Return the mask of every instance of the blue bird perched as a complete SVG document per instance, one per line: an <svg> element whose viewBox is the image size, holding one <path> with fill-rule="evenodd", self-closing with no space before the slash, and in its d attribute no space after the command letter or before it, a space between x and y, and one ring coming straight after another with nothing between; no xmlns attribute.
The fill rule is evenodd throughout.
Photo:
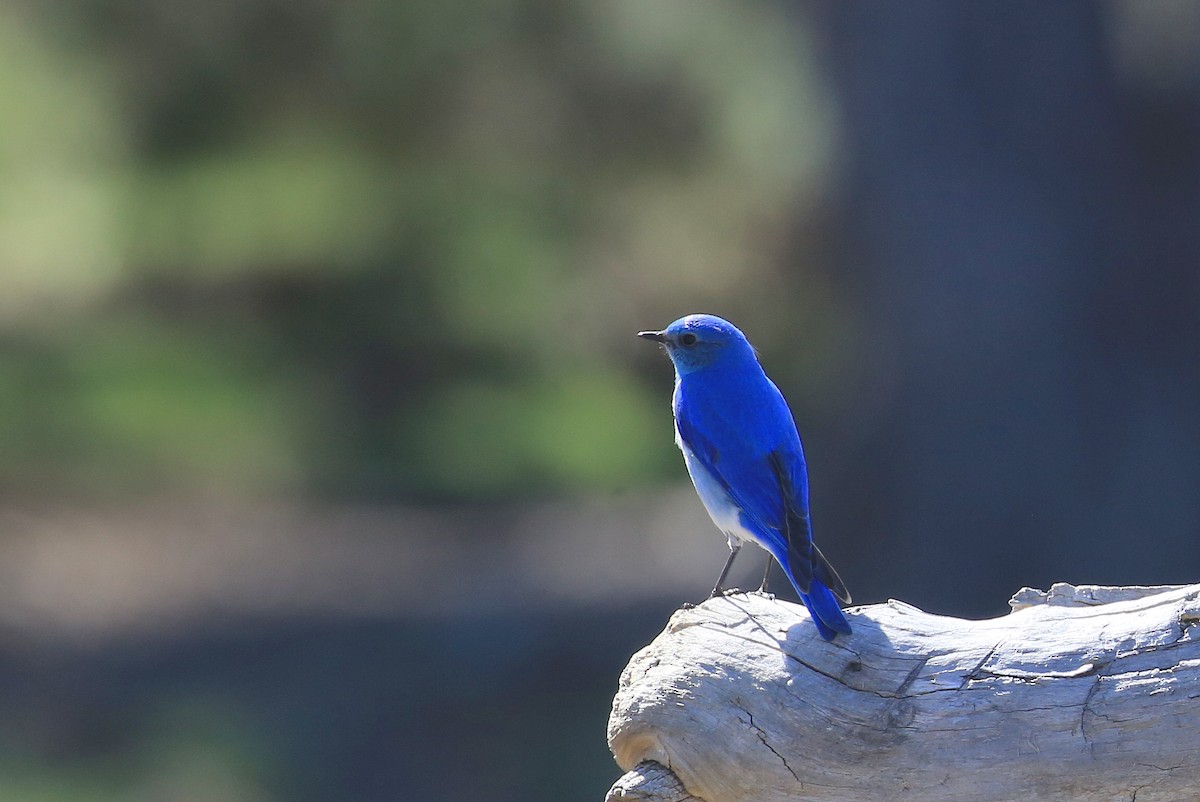
<svg viewBox="0 0 1200 802"><path fill-rule="evenodd" d="M673 399L676 439L697 492L716 526L726 535L731 551L711 595L722 594L722 585L743 542L753 542L765 549L778 562L805 604L821 636L828 641L852 630L837 600L850 604L851 598L839 576L812 541L807 472L799 434L786 400L760 366L756 352L739 329L720 317L699 314L682 317L662 331L640 331L638 336L661 343L674 364L676 379ZM771 564L769 559L761 588L765 590Z"/></svg>

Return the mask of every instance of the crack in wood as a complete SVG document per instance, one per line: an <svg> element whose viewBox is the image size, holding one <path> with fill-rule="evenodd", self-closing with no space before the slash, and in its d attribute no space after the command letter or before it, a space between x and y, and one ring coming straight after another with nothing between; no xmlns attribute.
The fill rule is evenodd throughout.
<svg viewBox="0 0 1200 802"><path fill-rule="evenodd" d="M1026 671L1018 669L1001 669L997 670L985 669L978 669L979 673L995 677L1029 681L1036 681L1046 679L1067 679L1080 678L1096 673L1106 663L1088 662L1076 668L1066 671Z"/></svg>
<svg viewBox="0 0 1200 802"><path fill-rule="evenodd" d="M759 741L778 758L784 767L798 784L803 789L803 783L795 772L790 766L784 756L779 752L768 742L765 731L755 723L753 715L750 711L740 704L734 704L736 708L747 715L749 726L755 731Z"/></svg>
<svg viewBox="0 0 1200 802"><path fill-rule="evenodd" d="M958 690L962 690L966 688L969 683L974 680L981 679L980 673L987 662L1005 641L1001 640L994 644L978 663L968 672L966 672Z"/></svg>
<svg viewBox="0 0 1200 802"><path fill-rule="evenodd" d="M1090 711L1095 716L1095 712L1090 710L1094 695L1098 690L1103 679L1103 675L1098 673L1095 677L1095 680L1088 692L1081 707L1079 728L1081 737L1082 737L1087 748L1094 758L1094 743L1087 730L1087 715Z"/></svg>
<svg viewBox="0 0 1200 802"><path fill-rule="evenodd" d="M894 693L897 697L904 696L912 685L916 680L929 661L934 655L924 655L915 666L910 671L904 680Z"/></svg>

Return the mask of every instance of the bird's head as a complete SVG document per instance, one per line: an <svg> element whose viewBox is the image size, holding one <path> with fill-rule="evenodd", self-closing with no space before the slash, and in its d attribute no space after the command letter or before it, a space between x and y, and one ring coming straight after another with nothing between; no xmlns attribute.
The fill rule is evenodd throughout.
<svg viewBox="0 0 1200 802"><path fill-rule="evenodd" d="M682 375L720 364L731 363L736 364L745 360L756 362L754 350L740 330L722 318L706 314L692 314L674 321L663 331L640 331L637 336L659 342L664 346L678 373Z"/></svg>

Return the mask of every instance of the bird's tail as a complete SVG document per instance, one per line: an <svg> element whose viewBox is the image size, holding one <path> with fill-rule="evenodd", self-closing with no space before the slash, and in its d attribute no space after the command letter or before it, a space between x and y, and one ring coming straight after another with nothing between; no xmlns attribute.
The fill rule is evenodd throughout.
<svg viewBox="0 0 1200 802"><path fill-rule="evenodd" d="M851 627L840 606L839 597L848 604L851 598L840 578L826 559L814 545L809 569L811 578L806 589L797 580L792 568L804 566L802 561L792 559L798 554L784 554L790 558L784 561L776 558L800 596L820 634L826 641L831 641L839 634L852 635Z"/></svg>
<svg viewBox="0 0 1200 802"><path fill-rule="evenodd" d="M823 639L831 642L838 634L851 635L852 629L841 608L838 599L830 589L819 580L814 579L811 584L809 593L800 595L802 600L809 611L813 621Z"/></svg>

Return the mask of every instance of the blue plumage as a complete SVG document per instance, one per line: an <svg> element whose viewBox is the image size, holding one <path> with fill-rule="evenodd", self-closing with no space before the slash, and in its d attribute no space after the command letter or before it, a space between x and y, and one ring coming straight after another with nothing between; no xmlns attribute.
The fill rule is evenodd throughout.
<svg viewBox="0 0 1200 802"><path fill-rule="evenodd" d="M731 552L712 594L717 595L742 542L753 542L767 550L784 571L806 605L823 639L852 632L838 601L850 603L850 595L832 567L813 543L809 516L807 472L801 442L789 407L774 383L765 374L750 343L730 322L711 315L690 315L673 322L664 332L640 332L639 336L663 343L675 367L676 381L673 402L677 441L696 490L715 524L727 536Z"/></svg>

